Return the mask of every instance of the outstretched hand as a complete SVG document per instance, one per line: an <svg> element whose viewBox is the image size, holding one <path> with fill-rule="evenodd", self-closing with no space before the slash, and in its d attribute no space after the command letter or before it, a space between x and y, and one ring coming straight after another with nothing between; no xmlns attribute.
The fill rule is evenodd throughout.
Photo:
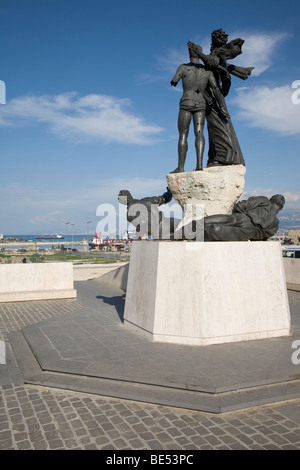
<svg viewBox="0 0 300 470"><path fill-rule="evenodd" d="M176 87L177 83L178 82L174 82L173 80L170 82L172 86Z"/></svg>
<svg viewBox="0 0 300 470"><path fill-rule="evenodd" d="M188 41L187 44L188 48L192 50L197 53L201 53L202 51L202 47L190 41Z"/></svg>
<svg viewBox="0 0 300 470"><path fill-rule="evenodd" d="M173 196L169 188L170 187L165 188L168 190L163 194L163 198L165 199L166 203L169 203L172 199Z"/></svg>

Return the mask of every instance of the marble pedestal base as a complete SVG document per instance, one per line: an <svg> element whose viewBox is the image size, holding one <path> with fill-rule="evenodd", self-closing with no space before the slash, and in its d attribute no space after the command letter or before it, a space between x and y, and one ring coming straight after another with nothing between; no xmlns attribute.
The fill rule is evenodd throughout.
<svg viewBox="0 0 300 470"><path fill-rule="evenodd" d="M290 335L290 318L282 256L280 246L277 242L235 242L135 241L132 245L124 315L124 323L127 327L139 332L155 341L195 345L204 345L285 336Z"/></svg>

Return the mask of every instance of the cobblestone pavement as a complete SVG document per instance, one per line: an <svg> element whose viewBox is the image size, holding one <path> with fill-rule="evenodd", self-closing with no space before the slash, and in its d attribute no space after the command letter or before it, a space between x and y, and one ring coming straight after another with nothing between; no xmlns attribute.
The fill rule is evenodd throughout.
<svg viewBox="0 0 300 470"><path fill-rule="evenodd" d="M233 449L300 449L300 423L286 416L281 406L264 407L217 416L199 412L192 412L166 407L161 407L107 398L20 385L11 385L2 387L0 407L0 449L27 449L40 450L69 449L152 450ZM297 405L300 411L300 399Z"/></svg>
<svg viewBox="0 0 300 470"><path fill-rule="evenodd" d="M0 386L0 450L7 450L87 450L91 449L106 450L173 450L177 451L216 450L250 450L261 449L300 450L300 399L298 400L217 415L135 402L55 389L25 385L21 381ZM6 304L0 306L0 339L7 342L9 332L19 329L26 325L74 311L81 307L77 299L69 301L53 301ZM289 300L294 305L300 306L300 293L289 291Z"/></svg>

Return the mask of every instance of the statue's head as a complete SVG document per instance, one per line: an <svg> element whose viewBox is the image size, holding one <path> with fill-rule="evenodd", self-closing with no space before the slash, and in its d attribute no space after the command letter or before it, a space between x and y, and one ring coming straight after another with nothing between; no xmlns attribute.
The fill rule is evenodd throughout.
<svg viewBox="0 0 300 470"><path fill-rule="evenodd" d="M120 190L118 197L118 200L120 204L122 204L126 205L133 199L131 194L130 191L126 190Z"/></svg>
<svg viewBox="0 0 300 470"><path fill-rule="evenodd" d="M282 210L284 206L285 202L285 197L279 194L275 194L277 195L273 195L270 199L270 201L274 204L278 206L279 210Z"/></svg>
<svg viewBox="0 0 300 470"><path fill-rule="evenodd" d="M221 29L217 29L219 30L214 30L211 35L211 50L217 48L224 46L227 42L228 38L228 35Z"/></svg>

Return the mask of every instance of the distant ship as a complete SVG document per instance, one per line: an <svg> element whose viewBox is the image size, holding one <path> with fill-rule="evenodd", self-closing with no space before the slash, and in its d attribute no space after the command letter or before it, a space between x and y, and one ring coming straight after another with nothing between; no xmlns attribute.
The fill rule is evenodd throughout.
<svg viewBox="0 0 300 470"><path fill-rule="evenodd" d="M35 237L36 240L43 240L64 239L64 237L63 236L58 234L59 235L43 235Z"/></svg>

